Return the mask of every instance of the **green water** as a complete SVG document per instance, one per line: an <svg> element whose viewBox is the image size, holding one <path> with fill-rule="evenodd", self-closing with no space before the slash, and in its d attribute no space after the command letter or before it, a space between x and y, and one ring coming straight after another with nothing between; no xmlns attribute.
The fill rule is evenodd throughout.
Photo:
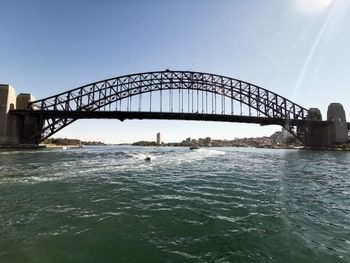
<svg viewBox="0 0 350 263"><path fill-rule="evenodd" d="M321 152L290 150L247 149L231 148L203 149L196 151L181 148L102 147L80 148L82 149L23 151L0 151L0 262L227 262L350 262L350 152ZM152 156L151 162L145 162L145 156Z"/></svg>

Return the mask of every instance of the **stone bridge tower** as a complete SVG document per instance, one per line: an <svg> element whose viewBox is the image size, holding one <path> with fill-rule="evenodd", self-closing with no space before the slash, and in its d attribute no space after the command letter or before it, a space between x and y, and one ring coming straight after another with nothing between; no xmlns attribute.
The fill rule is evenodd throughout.
<svg viewBox="0 0 350 263"><path fill-rule="evenodd" d="M345 113L343 106L339 103L331 103L328 108L327 115L327 121L331 123L326 126L317 127L319 126L307 127L306 136L307 145L314 148L327 147L331 146L344 144L349 141L348 134L348 130ZM322 116L320 110L317 108L309 108L310 114L308 117L309 120L313 120L322 121Z"/></svg>
<svg viewBox="0 0 350 263"><path fill-rule="evenodd" d="M334 123L329 126L329 132L328 130L329 135L328 142L329 145L346 143L348 140L348 130L345 113L343 106L339 103L333 103L329 105L327 115L327 120L332 122Z"/></svg>
<svg viewBox="0 0 350 263"><path fill-rule="evenodd" d="M0 84L0 145L7 146L14 146L19 145L24 143L23 138L28 137L28 132L30 133L32 129L31 129L26 120L22 116L14 115L9 112L10 110L21 109L26 109L28 103L36 99L30 94L26 94L22 93L17 96L13 87L9 85Z"/></svg>

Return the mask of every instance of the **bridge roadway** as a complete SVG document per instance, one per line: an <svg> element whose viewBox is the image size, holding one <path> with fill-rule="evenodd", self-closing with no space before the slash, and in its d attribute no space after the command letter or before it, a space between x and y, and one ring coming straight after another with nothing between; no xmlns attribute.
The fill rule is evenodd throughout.
<svg viewBox="0 0 350 263"><path fill-rule="evenodd" d="M128 119L130 120L135 119L144 120L142 119L171 120L207 121L230 122L247 123L251 123L265 125L279 125L283 126L288 125L295 125L301 127L311 127L309 126L318 127L322 127L331 124L331 122L327 121L306 120L294 119L288 119L260 117L235 115L213 114L197 113L185 113L153 112L131 111L49 111L47 110L43 111L37 110L33 111L21 110L12 110L11 113L25 116L28 114L45 119L56 118L79 119L117 119L121 121ZM350 128L350 123L347 123L349 130Z"/></svg>

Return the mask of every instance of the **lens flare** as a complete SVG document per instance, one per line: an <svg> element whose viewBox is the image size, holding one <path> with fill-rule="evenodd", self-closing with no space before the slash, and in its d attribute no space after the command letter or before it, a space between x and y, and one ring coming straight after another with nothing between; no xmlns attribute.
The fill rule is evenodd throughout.
<svg viewBox="0 0 350 263"><path fill-rule="evenodd" d="M321 12L327 8L333 1L334 0L296 0L296 3L299 9L304 12L311 13L316 13Z"/></svg>
<svg viewBox="0 0 350 263"><path fill-rule="evenodd" d="M335 0L327 13L327 16L324 16L324 21L316 37L313 42L311 42L310 48L308 53L304 60L294 88L293 95L293 99L300 95L299 91L300 91L302 86L306 86L306 81L311 82L320 77L323 78L319 74L319 70L325 63L324 57L328 49L329 42L333 41L339 38L340 29L345 26L344 19L350 8L350 0ZM309 89L316 89L317 86L309 85Z"/></svg>

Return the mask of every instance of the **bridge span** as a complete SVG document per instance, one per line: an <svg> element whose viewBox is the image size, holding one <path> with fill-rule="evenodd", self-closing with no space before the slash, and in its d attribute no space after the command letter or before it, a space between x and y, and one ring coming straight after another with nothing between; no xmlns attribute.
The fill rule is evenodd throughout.
<svg viewBox="0 0 350 263"><path fill-rule="evenodd" d="M16 96L13 88L8 85L0 85L0 145L37 144L49 137L78 119L98 119L103 118L124 120L129 119L160 119L256 123L264 125L280 125L286 129L306 146L321 147L348 142L350 123L346 122L345 112L341 104L337 103L330 104L327 114L327 120L323 120L320 111L316 108L307 109L273 92L248 82L224 76L202 72L165 70L161 71L131 74L103 80L86 85L39 100L35 100L31 94L20 94Z"/></svg>

